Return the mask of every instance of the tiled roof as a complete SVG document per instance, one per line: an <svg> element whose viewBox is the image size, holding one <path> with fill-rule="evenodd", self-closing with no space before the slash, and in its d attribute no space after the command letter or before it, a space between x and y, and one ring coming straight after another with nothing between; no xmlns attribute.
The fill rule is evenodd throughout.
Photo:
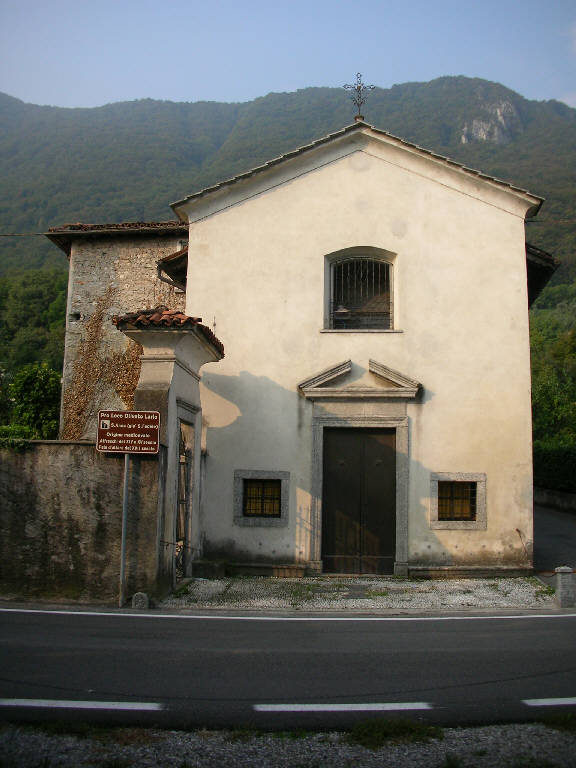
<svg viewBox="0 0 576 768"><path fill-rule="evenodd" d="M158 329L162 328L173 329L186 329L197 328L210 343L224 356L224 347L222 343L213 333L210 328L202 324L202 319L189 316L178 310L170 310L162 305L152 309L144 309L122 315L117 315L112 318L112 322L119 330L130 329Z"/></svg>
<svg viewBox="0 0 576 768"><path fill-rule="evenodd" d="M352 124L301 147L284 154L248 171L201 190L171 204L172 208L176 211L177 207L187 202L200 198L217 190L257 174L275 165L314 149L319 146L344 135L360 129L368 129L377 134L392 140L396 144L416 150L418 154L424 155L476 177L512 191L530 195L540 201L537 210L544 199L522 188L470 168L447 157L433 152L359 120Z"/></svg>
<svg viewBox="0 0 576 768"><path fill-rule="evenodd" d="M107 224L93 224L77 223L51 227L48 229L48 233L74 233L79 232L83 233L90 232L115 231L138 230L161 229L175 229L188 228L179 220L170 220L166 221L160 221L144 222L140 221L134 222L126 222Z"/></svg>
<svg viewBox="0 0 576 768"><path fill-rule="evenodd" d="M181 221L169 220L168 221L132 222L97 224L72 223L59 226L50 227L45 234L47 238L69 255L74 239L96 235L103 236L150 235L179 234L184 235L188 233L188 225Z"/></svg>

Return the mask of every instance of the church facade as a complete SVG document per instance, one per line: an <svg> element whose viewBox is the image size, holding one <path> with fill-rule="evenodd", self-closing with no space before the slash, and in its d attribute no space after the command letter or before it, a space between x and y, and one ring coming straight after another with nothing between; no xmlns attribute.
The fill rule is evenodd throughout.
<svg viewBox="0 0 576 768"><path fill-rule="evenodd" d="M524 220L538 213L542 200L531 193L469 169L359 122L251 171L183 199L172 206L179 221L103 228L54 228L48 235L71 256L62 428L66 439L92 439L98 407L132 407L140 376L138 334L123 335L110 323L110 316L160 304L201 321L224 344L224 357L202 367L194 428L201 431L190 514L190 574L197 560L219 560L255 573L286 566L307 572L424 574L527 571L531 568L533 539L530 371L528 306L554 270L554 259L525 243ZM78 362L87 356L91 331L97 359L116 362L94 385L95 372ZM80 387L84 399L71 398Z"/></svg>

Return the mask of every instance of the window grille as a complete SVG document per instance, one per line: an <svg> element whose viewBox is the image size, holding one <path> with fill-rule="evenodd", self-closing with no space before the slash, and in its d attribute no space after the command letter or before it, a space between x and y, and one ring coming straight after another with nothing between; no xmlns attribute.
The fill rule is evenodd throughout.
<svg viewBox="0 0 576 768"><path fill-rule="evenodd" d="M244 479L243 484L243 515L247 517L281 517L281 479L262 480L256 479Z"/></svg>
<svg viewBox="0 0 576 768"><path fill-rule="evenodd" d="M332 267L332 286L330 308L331 327L335 329L392 329L391 272L391 265L380 260L361 258L352 258L336 262Z"/></svg>
<svg viewBox="0 0 576 768"><path fill-rule="evenodd" d="M438 521L476 521L477 499L477 482L451 481L438 481Z"/></svg>

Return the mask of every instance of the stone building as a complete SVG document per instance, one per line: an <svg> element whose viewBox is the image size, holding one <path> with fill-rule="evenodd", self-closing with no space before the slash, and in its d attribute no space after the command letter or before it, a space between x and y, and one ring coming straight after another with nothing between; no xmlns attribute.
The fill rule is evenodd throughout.
<svg viewBox="0 0 576 768"><path fill-rule="evenodd" d="M133 402L148 403L139 357L153 365L158 346L177 360L178 331L155 337L147 349L146 323L130 327L130 311L163 305L216 334L226 346L225 358L211 351L212 364L202 369L195 420L195 484L184 547L191 542L189 568L206 559L225 561L229 567L257 573L285 567L295 572L412 573L526 571L532 566L532 474L528 306L556 268L552 256L525 244L524 219L536 215L543 201L536 195L470 169L359 122L246 173L185 198L172 206L179 220L164 223L57 227L47 235L71 256L61 436L90 440L98 408L132 408ZM199 382L191 376L180 380L178 402ZM170 421L173 431L192 421L181 413ZM110 322L114 314L129 338Z"/></svg>
<svg viewBox="0 0 576 768"><path fill-rule="evenodd" d="M100 408L131 409L140 368L139 361L141 350L137 344L118 333L110 321L111 316L122 314L129 309L167 305L174 309L185 309L185 293L183 288L160 279L157 261L180 251L187 245L188 227L179 221L95 225L75 224L51 228L46 236L66 253L69 261L69 279L66 324L60 438L69 440L94 439L96 432L96 414Z"/></svg>

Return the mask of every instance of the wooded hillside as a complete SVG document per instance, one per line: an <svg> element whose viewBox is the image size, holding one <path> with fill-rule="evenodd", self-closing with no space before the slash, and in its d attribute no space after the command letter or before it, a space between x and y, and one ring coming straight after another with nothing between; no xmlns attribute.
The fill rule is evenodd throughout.
<svg viewBox="0 0 576 768"><path fill-rule="evenodd" d="M169 203L314 140L353 121L354 108L342 88L310 88L291 93L273 93L242 105L211 102L187 103L143 100L87 109L70 109L32 105L0 93L0 230L1 234L42 232L52 225L76 222L95 223L173 218ZM426 83L409 83L372 91L363 112L367 123L547 198L535 223L526 224L528 241L560 258L562 265L532 311L536 438L556 437L576 441L576 110L556 101L533 102L496 83L462 77L445 77ZM0 368L5 371L4 381L30 361L43 360L58 369L61 362L66 283L64 255L43 237L0 237Z"/></svg>

